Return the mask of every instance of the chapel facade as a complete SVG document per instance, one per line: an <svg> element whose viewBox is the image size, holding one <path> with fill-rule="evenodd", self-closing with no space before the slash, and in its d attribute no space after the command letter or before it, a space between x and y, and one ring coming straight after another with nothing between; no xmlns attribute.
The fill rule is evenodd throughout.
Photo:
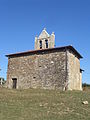
<svg viewBox="0 0 90 120"><path fill-rule="evenodd" d="M7 80L7 87L11 89L13 88L16 89L25 89L32 88L51 89L70 90L82 90L82 71L80 68L80 60L82 57L78 51L72 46L69 46L55 47L55 36L54 31L50 36L47 32L45 28L41 33L40 35L35 37L35 50L23 52L12 54L6 55L8 58Z"/></svg>

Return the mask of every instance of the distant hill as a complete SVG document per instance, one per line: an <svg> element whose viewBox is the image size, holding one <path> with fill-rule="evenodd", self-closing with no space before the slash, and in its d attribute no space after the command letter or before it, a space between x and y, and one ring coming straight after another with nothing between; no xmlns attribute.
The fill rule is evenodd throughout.
<svg viewBox="0 0 90 120"><path fill-rule="evenodd" d="M90 84L84 83L81 85L84 87L90 87Z"/></svg>

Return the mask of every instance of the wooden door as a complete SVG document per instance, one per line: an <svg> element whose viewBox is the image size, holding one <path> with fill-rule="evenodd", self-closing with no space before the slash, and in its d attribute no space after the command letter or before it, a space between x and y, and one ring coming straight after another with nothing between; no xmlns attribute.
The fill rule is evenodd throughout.
<svg viewBox="0 0 90 120"><path fill-rule="evenodd" d="M17 87L17 79L15 78L11 79L13 80L13 89L16 89Z"/></svg>

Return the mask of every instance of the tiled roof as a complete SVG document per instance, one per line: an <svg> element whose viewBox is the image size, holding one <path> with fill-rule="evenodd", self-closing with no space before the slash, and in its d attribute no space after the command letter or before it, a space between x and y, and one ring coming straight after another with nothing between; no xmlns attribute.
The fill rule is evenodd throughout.
<svg viewBox="0 0 90 120"><path fill-rule="evenodd" d="M11 54L6 55L6 57L19 56L29 54L34 54L46 51L51 51L55 50L68 49L72 50L79 58L83 58L80 54L73 46L69 45L70 46L65 46L53 48L42 49L36 50L32 50L24 52L22 52Z"/></svg>

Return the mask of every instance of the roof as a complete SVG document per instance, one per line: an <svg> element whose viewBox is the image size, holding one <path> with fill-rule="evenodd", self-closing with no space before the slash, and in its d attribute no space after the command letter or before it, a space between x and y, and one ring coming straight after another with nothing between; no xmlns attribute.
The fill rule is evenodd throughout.
<svg viewBox="0 0 90 120"><path fill-rule="evenodd" d="M40 52L50 51L57 50L68 49L72 50L79 58L83 58L80 54L73 46L69 45L70 46L65 46L53 48L43 49L36 50L32 50L24 52L22 52L11 54L6 55L6 57L20 56L22 55L31 54L42 53Z"/></svg>

